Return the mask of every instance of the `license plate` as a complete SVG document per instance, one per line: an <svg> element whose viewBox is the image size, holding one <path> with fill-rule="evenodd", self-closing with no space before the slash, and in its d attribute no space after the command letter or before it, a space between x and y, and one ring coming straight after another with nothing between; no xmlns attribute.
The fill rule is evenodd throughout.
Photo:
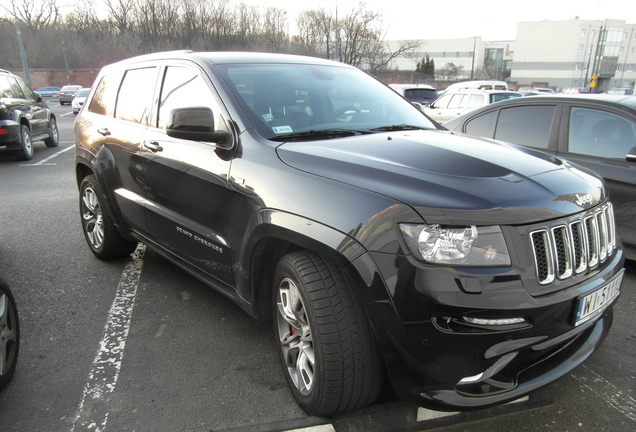
<svg viewBox="0 0 636 432"><path fill-rule="evenodd" d="M605 308L609 304L620 294L620 288L624 272L622 270L619 275L600 288L593 292L580 298L577 305L575 321L574 325L577 326L593 318L601 313Z"/></svg>

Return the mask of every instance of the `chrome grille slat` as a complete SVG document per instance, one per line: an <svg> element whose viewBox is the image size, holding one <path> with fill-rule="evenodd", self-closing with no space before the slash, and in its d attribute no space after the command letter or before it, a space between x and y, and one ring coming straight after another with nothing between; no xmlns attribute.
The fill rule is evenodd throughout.
<svg viewBox="0 0 636 432"><path fill-rule="evenodd" d="M551 283L556 279L563 280L594 268L612 255L616 247L614 218L612 204L607 204L598 209L583 213L577 218L557 222L551 229L539 229L530 233L535 262L536 274L539 284L544 285Z"/></svg>

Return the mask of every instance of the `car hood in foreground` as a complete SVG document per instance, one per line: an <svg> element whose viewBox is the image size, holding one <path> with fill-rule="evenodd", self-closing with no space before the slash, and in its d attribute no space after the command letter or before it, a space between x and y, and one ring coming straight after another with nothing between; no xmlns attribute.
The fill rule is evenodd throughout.
<svg viewBox="0 0 636 432"><path fill-rule="evenodd" d="M602 180L551 156L535 157L511 147L484 140L454 136L445 132L431 131L410 131L385 133L319 141L284 143L278 149L279 157L287 164L297 169L384 195L416 208L428 223L455 224L478 223L487 224L515 224L530 223L576 213L594 206L606 198Z"/></svg>

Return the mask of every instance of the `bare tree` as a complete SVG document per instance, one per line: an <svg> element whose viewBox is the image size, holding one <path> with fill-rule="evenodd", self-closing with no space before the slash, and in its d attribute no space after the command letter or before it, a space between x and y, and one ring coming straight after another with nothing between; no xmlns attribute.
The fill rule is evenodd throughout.
<svg viewBox="0 0 636 432"><path fill-rule="evenodd" d="M327 58L331 58L334 50L332 45L335 41L335 34L336 30L335 19L329 12L322 8L322 9L305 11L300 14L297 21L299 32L298 42L300 52L309 55L318 55Z"/></svg>
<svg viewBox="0 0 636 432"><path fill-rule="evenodd" d="M125 32L131 27L131 12L134 8L137 0L103 0L109 15L109 19L121 34Z"/></svg>
<svg viewBox="0 0 636 432"><path fill-rule="evenodd" d="M453 81L457 79L463 70L463 65L456 65L453 63L447 63L444 67L436 70L436 75L439 80L446 81Z"/></svg>
<svg viewBox="0 0 636 432"><path fill-rule="evenodd" d="M383 70L389 69L391 62L398 57L417 50L420 46L420 41L414 40L407 40L405 41L400 41L398 47L393 51L391 51L391 47L386 43L382 41L377 41L368 51L365 56L365 61L368 70L372 75Z"/></svg>
<svg viewBox="0 0 636 432"><path fill-rule="evenodd" d="M19 21L25 25L29 30L39 30L51 24L55 24L60 16L60 6L58 6L57 0L8 0L8 6L5 0L2 6L14 19Z"/></svg>

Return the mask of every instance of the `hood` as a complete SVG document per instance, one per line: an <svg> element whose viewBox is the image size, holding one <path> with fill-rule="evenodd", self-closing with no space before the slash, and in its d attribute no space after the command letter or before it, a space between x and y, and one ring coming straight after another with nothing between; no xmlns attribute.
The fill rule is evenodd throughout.
<svg viewBox="0 0 636 432"><path fill-rule="evenodd" d="M458 136L438 131L410 131L402 132L381 133L329 140L285 143L278 147L279 156L283 162L297 169L383 195L411 206L429 223L454 224L515 224L530 223L576 213L594 206L606 198L603 183L599 178L552 156L539 152L530 155L511 146L486 140Z"/></svg>

